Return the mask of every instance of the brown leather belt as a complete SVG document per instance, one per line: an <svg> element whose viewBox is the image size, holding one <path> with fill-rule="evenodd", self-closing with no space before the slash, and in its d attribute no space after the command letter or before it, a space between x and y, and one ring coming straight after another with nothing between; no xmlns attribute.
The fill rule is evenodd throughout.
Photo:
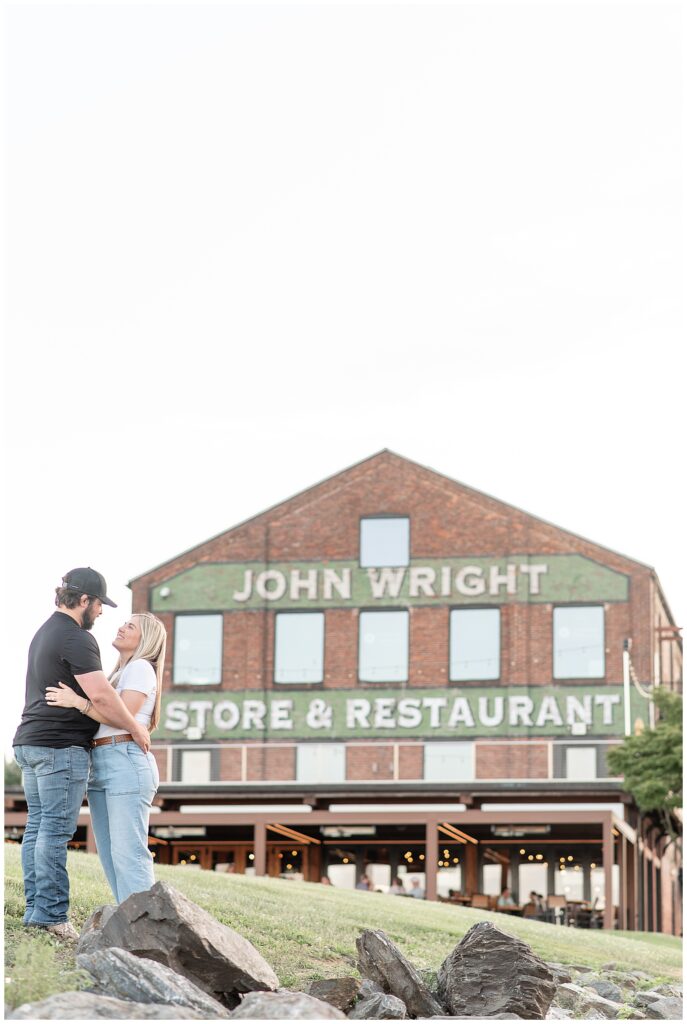
<svg viewBox="0 0 687 1024"><path fill-rule="evenodd" d="M92 748L103 745L116 743L133 741L133 735L125 733L91 740L90 746Z"/></svg>

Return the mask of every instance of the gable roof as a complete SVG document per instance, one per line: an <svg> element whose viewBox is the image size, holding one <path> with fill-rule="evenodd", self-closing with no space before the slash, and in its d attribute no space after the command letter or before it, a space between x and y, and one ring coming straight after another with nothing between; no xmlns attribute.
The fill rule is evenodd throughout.
<svg viewBox="0 0 687 1024"><path fill-rule="evenodd" d="M327 484L367 464L387 456L412 466L436 477L441 481L459 488L468 494L494 503L507 510L526 516L536 522L568 535L640 567L651 571L657 580L653 567L614 550L502 500L465 484L433 469L399 454L388 448L385 448L343 469L338 471L255 514L169 558L132 578L129 582L129 586L162 568L166 565L223 536L272 513L314 490Z"/></svg>

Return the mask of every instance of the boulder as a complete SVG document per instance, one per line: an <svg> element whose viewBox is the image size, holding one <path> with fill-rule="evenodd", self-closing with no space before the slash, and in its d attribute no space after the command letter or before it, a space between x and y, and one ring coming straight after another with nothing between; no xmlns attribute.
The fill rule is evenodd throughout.
<svg viewBox="0 0 687 1024"><path fill-rule="evenodd" d="M378 993L383 993L383 988L375 982L367 978L362 980L359 993L360 999L367 998Z"/></svg>
<svg viewBox="0 0 687 1024"><path fill-rule="evenodd" d="M592 990L585 988L573 983L565 983L558 988L555 999L557 1005L572 1012L574 1017L582 1017L586 1019L597 1019L601 1017L608 1019L615 1019L620 1008L619 1004L606 999L600 996Z"/></svg>
<svg viewBox="0 0 687 1024"><path fill-rule="evenodd" d="M546 965L553 976L556 984L560 984L573 981L570 970L566 965L555 962L547 962Z"/></svg>
<svg viewBox="0 0 687 1024"><path fill-rule="evenodd" d="M550 1020L565 1020L572 1019L572 1012L552 1004L547 1013L545 1019Z"/></svg>
<svg viewBox="0 0 687 1024"><path fill-rule="evenodd" d="M556 982L545 962L535 955L526 943L502 931L491 922L481 921L472 927L445 960L438 973L439 997L452 1014L474 1016L492 1016L498 1013L516 1015L526 1018L544 1018L556 994Z"/></svg>
<svg viewBox="0 0 687 1024"><path fill-rule="evenodd" d="M43 1019L73 1020L88 1021L102 1019L123 1020L136 1019L180 1020L207 1019L207 1014L184 1007L130 1002L84 991L70 991L51 996L39 1002L24 1004L11 1013L8 1019L30 1020Z"/></svg>
<svg viewBox="0 0 687 1024"><path fill-rule="evenodd" d="M648 1018L653 1019L674 1020L681 1021L684 1019L683 1010L683 1000L673 996L659 996L658 999L648 1004L645 1011Z"/></svg>
<svg viewBox="0 0 687 1024"><path fill-rule="evenodd" d="M423 982L418 972L382 930L364 930L356 941L359 959L358 968L361 975L377 983L385 992L395 996L405 1004L408 1014L415 1017L427 1017L444 1013L443 1009Z"/></svg>
<svg viewBox="0 0 687 1024"><path fill-rule="evenodd" d="M226 1018L230 1014L227 1009L187 979L159 963L143 957L137 957L123 949L114 948L91 954L78 954L76 960L78 966L86 971L94 978L102 992L116 998L149 1004L175 1005L192 1009L209 1018Z"/></svg>
<svg viewBox="0 0 687 1024"><path fill-rule="evenodd" d="M305 993L280 990L275 992L261 991L250 992L242 999L240 1004L230 1015L230 1019L287 1020L310 1020L345 1019L345 1014L331 1005Z"/></svg>
<svg viewBox="0 0 687 1024"><path fill-rule="evenodd" d="M348 1015L349 1019L360 1020L405 1019L407 1015L405 1004L396 996L382 992L378 992L358 1002L354 1008Z"/></svg>
<svg viewBox="0 0 687 1024"><path fill-rule="evenodd" d="M313 997L328 1003L345 1013L353 1004L359 995L361 987L360 979L349 977L329 979L315 981L310 985L309 994Z"/></svg>
<svg viewBox="0 0 687 1024"><path fill-rule="evenodd" d="M585 984L585 987L593 990L600 996L613 1002L622 1003L624 999L621 989L613 982L602 979L596 979Z"/></svg>
<svg viewBox="0 0 687 1024"><path fill-rule="evenodd" d="M85 923L81 931L78 944L78 951L84 953L89 953L96 948L99 940L99 932L107 922L111 916L117 909L117 905L102 905L95 910L89 917Z"/></svg>
<svg viewBox="0 0 687 1024"><path fill-rule="evenodd" d="M79 943L76 953L91 952L116 947L163 964L184 977L231 1008L236 1006L242 993L259 990L275 990L278 986L278 980L273 970L251 943L241 935L216 920L208 913L165 882L158 882L150 890L132 894L106 919L100 928L92 928Z"/></svg>

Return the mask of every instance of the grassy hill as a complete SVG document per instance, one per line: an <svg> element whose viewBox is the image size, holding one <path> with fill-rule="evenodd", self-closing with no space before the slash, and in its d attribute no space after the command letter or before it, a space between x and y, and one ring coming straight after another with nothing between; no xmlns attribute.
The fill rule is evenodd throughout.
<svg viewBox="0 0 687 1024"><path fill-rule="evenodd" d="M620 969L639 969L660 980L681 979L682 941L676 937L643 933L589 931L560 927L482 911L359 891L352 891L293 881L217 874L183 867L156 867L156 879L168 881L219 920L248 938L274 968L285 988L306 989L313 979L356 974L355 939L363 928L383 928L418 968L435 968L476 921L493 920L501 929L525 940L543 959L595 968L614 961ZM6 1001L12 1005L84 985L85 979L75 968L73 951L22 927L23 902L19 846L5 843L6 899L5 935L6 953ZM96 856L70 852L68 865L72 888L72 920L79 929L95 907L113 900Z"/></svg>

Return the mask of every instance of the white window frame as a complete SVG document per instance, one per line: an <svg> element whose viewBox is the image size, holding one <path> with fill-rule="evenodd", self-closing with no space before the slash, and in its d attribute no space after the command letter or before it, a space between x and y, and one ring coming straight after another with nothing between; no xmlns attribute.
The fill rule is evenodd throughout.
<svg viewBox="0 0 687 1024"><path fill-rule="evenodd" d="M304 612L294 611L277 612L275 616L274 661L274 667L273 671L275 685L294 685L315 686L324 682L324 667L326 632L325 612L320 610ZM306 680L301 677L287 680L278 678L279 668L279 643L280 623L284 624L287 619L293 619L297 617L319 617L321 624L320 650L319 677L315 679Z"/></svg>
<svg viewBox="0 0 687 1024"><path fill-rule="evenodd" d="M373 609L365 608L360 610L358 617L358 678L361 683L382 684L387 683L395 685L408 682L410 663L410 617L408 609ZM378 678L370 679L363 676L362 665L363 626L367 616L375 616L381 614L387 614L405 616L406 629L405 673L402 678Z"/></svg>
<svg viewBox="0 0 687 1024"><path fill-rule="evenodd" d="M346 781L346 743L328 743L297 743L296 748L296 781L304 783L334 783ZM337 768L327 778L327 768Z"/></svg>
<svg viewBox="0 0 687 1024"><path fill-rule="evenodd" d="M449 618L449 680L453 682L474 681L497 682L501 677L501 608L490 608L481 606L475 607L468 606L459 608L451 608ZM496 674L489 676L469 675L459 676L453 674L453 649L459 642L460 631L457 626L461 613L490 612L496 615L498 641L496 663Z"/></svg>
<svg viewBox="0 0 687 1024"><path fill-rule="evenodd" d="M383 568L406 567L410 565L410 549L411 545L410 530L410 516L380 515L378 516L365 516L360 519L359 536L359 563L361 568ZM408 543L406 555L404 561L382 562L365 560L363 546L363 538L364 524L371 522L376 522L393 521L403 521L407 523L408 539Z"/></svg>
<svg viewBox="0 0 687 1024"><path fill-rule="evenodd" d="M424 742L424 756L423 777L425 781L438 782L470 782L475 780L475 743L471 741L430 741ZM469 755L465 759L468 764L468 774L456 776L448 773L440 777L432 772L428 774L428 768L433 762L432 753L443 753L444 758L453 751L459 752L463 755Z"/></svg>
<svg viewBox="0 0 687 1024"><path fill-rule="evenodd" d="M196 784L202 784L212 781L212 754L211 750L204 749L198 750L191 749L187 750L179 750L179 781L183 783ZM199 773L197 769L192 767L190 773L193 777L188 778L186 775L188 770L186 766L189 765L207 765L207 771L201 770ZM200 755L206 755L201 762Z"/></svg>
<svg viewBox="0 0 687 1024"><path fill-rule="evenodd" d="M220 685L222 681L223 670L224 622L222 613L208 612L210 613L195 614L177 613L174 620L174 637L172 674L174 686L195 686ZM180 677L181 673L177 670L178 654L178 645L181 640L181 633L179 627L181 620L200 619L218 619L219 631L219 664L218 679L196 681Z"/></svg>

